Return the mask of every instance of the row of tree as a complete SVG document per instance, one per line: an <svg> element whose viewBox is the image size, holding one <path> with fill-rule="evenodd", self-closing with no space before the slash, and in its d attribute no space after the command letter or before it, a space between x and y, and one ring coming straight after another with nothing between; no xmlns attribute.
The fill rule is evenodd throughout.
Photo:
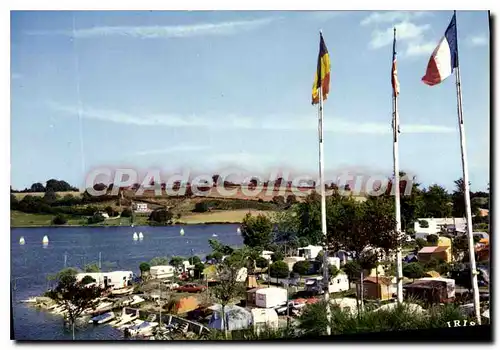
<svg viewBox="0 0 500 350"><path fill-rule="evenodd" d="M54 179L49 179L45 185L39 182L31 184L30 188L26 188L22 190L15 190L11 188L11 193L25 193L32 192L36 193L45 192L51 190L55 192L61 192L78 191L78 188L72 186L68 183L66 181Z"/></svg>

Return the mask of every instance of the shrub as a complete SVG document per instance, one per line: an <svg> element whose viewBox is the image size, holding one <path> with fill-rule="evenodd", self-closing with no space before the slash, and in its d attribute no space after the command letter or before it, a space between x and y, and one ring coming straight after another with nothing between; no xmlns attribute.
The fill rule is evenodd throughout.
<svg viewBox="0 0 500 350"><path fill-rule="evenodd" d="M201 202L197 202L194 207L193 212L196 212L201 213L209 211L209 206L207 202L203 201Z"/></svg>
<svg viewBox="0 0 500 350"><path fill-rule="evenodd" d="M67 220L65 216L61 214L58 214L53 218L52 223L55 225L65 225L67 222Z"/></svg>
<svg viewBox="0 0 500 350"><path fill-rule="evenodd" d="M130 208L126 208L122 210L121 217L131 217L132 215L132 210Z"/></svg>
<svg viewBox="0 0 500 350"><path fill-rule="evenodd" d="M413 263L405 264L403 267L403 276L409 278L413 279L417 279L423 277L424 273L424 269L423 265L418 262L411 262Z"/></svg>
<svg viewBox="0 0 500 350"><path fill-rule="evenodd" d="M256 266L259 268L265 268L269 266L269 261L265 258L261 256L256 259Z"/></svg>
<svg viewBox="0 0 500 350"><path fill-rule="evenodd" d="M85 275L81 281L81 283L85 285L96 282L96 280L90 276L88 275L86 275L86 277Z"/></svg>
<svg viewBox="0 0 500 350"><path fill-rule="evenodd" d="M289 274L289 269L287 264L283 261L277 261L270 265L269 269L269 273L271 277L280 278L288 278Z"/></svg>
<svg viewBox="0 0 500 350"><path fill-rule="evenodd" d="M94 224L102 222L106 221L105 220L104 216L100 213L96 213L88 219L88 224Z"/></svg>
<svg viewBox="0 0 500 350"><path fill-rule="evenodd" d="M274 253L271 256L271 258L273 262L280 261L284 259L284 254L282 252L278 251Z"/></svg>
<svg viewBox="0 0 500 350"><path fill-rule="evenodd" d="M299 261L294 264L292 270L294 271L293 272L297 273L302 276L305 275L307 275L311 268L311 264L309 261L305 260L306 261Z"/></svg>

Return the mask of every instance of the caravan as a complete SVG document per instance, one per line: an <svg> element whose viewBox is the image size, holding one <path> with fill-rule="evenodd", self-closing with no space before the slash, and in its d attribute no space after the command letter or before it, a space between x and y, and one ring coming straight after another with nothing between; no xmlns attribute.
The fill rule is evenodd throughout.
<svg viewBox="0 0 500 350"><path fill-rule="evenodd" d="M76 274L77 281L81 281L85 276L89 276L94 279L96 283L100 286L104 288L119 289L128 287L132 285L133 275L133 271L113 271L111 272L83 273Z"/></svg>
<svg viewBox="0 0 500 350"><path fill-rule="evenodd" d="M170 279L174 277L176 272L174 267L169 265L160 265L156 266L152 266L150 269L150 276L154 279L164 280L165 279Z"/></svg>

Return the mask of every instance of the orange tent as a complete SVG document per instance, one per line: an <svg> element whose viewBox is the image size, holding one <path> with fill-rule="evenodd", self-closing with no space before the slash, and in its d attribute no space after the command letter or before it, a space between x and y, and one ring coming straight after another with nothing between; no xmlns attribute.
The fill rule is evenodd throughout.
<svg viewBox="0 0 500 350"><path fill-rule="evenodd" d="M176 313L179 314L188 313L186 312L192 311L198 308L199 304L198 300L194 297L193 296L189 296L181 299L176 303L175 308Z"/></svg>

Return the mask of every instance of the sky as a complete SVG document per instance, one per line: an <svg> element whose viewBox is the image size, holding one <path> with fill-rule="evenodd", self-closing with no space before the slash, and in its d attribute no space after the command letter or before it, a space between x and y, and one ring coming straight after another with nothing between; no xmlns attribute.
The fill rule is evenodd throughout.
<svg viewBox="0 0 500 350"><path fill-rule="evenodd" d="M94 168L162 169L166 173L188 168L193 172L215 173L230 166L265 175L277 169L314 174L318 173L318 108L311 105L311 93L319 46L319 30L322 30L331 61L330 94L324 104L324 161L327 177L345 170L390 175L393 170L391 71L393 26L397 29L398 72L400 87L398 106L400 118L399 161L401 169L413 175L422 185L439 184L452 191L456 179L462 177L455 81L453 75L439 85L430 87L421 82L431 53L443 35L453 11L417 12L333 11L329 12L243 11L175 12L160 11L31 12L11 11L11 186L19 189L53 178L65 180L81 188L87 174ZM457 11L457 20L465 127L471 190L486 190L489 181L490 117L489 19L487 11Z"/></svg>

